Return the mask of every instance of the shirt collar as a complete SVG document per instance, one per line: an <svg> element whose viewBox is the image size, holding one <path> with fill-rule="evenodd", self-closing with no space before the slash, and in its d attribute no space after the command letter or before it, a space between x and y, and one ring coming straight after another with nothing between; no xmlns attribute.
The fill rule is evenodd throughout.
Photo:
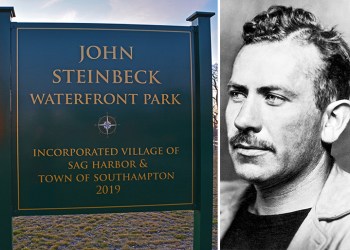
<svg viewBox="0 0 350 250"><path fill-rule="evenodd" d="M332 168L324 186L321 192L318 200L315 206L315 210L319 220L335 220L345 215L350 213L350 174L343 170L335 163Z"/></svg>

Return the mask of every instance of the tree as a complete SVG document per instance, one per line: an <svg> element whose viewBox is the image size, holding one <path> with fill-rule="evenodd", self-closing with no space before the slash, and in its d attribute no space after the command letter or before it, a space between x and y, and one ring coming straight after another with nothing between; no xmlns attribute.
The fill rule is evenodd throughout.
<svg viewBox="0 0 350 250"><path fill-rule="evenodd" d="M219 117L218 100L219 91L218 88L218 64L216 63L212 65L212 95L213 115L213 143L214 147L217 147L218 143L218 121Z"/></svg>
<svg viewBox="0 0 350 250"><path fill-rule="evenodd" d="M218 114L219 116L218 109L218 93L219 95L218 86L218 64L216 63L212 65L212 94L213 112L213 126L216 130L218 126Z"/></svg>

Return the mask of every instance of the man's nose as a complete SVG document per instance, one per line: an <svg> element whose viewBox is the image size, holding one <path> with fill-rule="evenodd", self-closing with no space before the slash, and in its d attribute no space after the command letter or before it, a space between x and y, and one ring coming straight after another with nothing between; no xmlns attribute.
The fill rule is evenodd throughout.
<svg viewBox="0 0 350 250"><path fill-rule="evenodd" d="M256 133L260 132L262 128L261 114L261 110L259 104L253 99L248 97L244 102L236 118L234 123L236 128L240 130L250 130Z"/></svg>

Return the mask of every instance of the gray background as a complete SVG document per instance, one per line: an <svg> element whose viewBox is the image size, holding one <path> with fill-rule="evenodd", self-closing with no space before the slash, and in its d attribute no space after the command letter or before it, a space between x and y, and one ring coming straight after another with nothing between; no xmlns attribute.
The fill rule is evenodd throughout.
<svg viewBox="0 0 350 250"><path fill-rule="evenodd" d="M224 115L228 97L226 92L227 88L226 85L229 80L231 75L232 65L235 57L242 42L241 37L242 26L245 22L250 20L259 13L265 10L272 5L282 5L302 8L311 12L316 16L325 27L329 27L337 26L337 30L343 34L346 41L350 44L350 0L263 0L220 0L220 38L220 83L221 87L220 98L220 115L221 123L220 130L221 137L220 148L221 180L229 180L235 178L232 165L231 159L228 153L225 117ZM350 126L348 126L336 143L333 146L332 154L340 165L350 173Z"/></svg>

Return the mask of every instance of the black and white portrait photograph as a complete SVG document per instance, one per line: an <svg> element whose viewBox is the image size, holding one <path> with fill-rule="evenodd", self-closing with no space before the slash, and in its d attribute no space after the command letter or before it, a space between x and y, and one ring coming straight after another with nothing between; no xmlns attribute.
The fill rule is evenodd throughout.
<svg viewBox="0 0 350 250"><path fill-rule="evenodd" d="M277 250L284 249L317 249L340 250L350 249L350 128L348 124L350 117L350 15L350 1L344 0L335 1L293 0L278 1L274 0L258 1L220 0L220 192L219 196L220 210L220 249L250 250L255 249Z"/></svg>

